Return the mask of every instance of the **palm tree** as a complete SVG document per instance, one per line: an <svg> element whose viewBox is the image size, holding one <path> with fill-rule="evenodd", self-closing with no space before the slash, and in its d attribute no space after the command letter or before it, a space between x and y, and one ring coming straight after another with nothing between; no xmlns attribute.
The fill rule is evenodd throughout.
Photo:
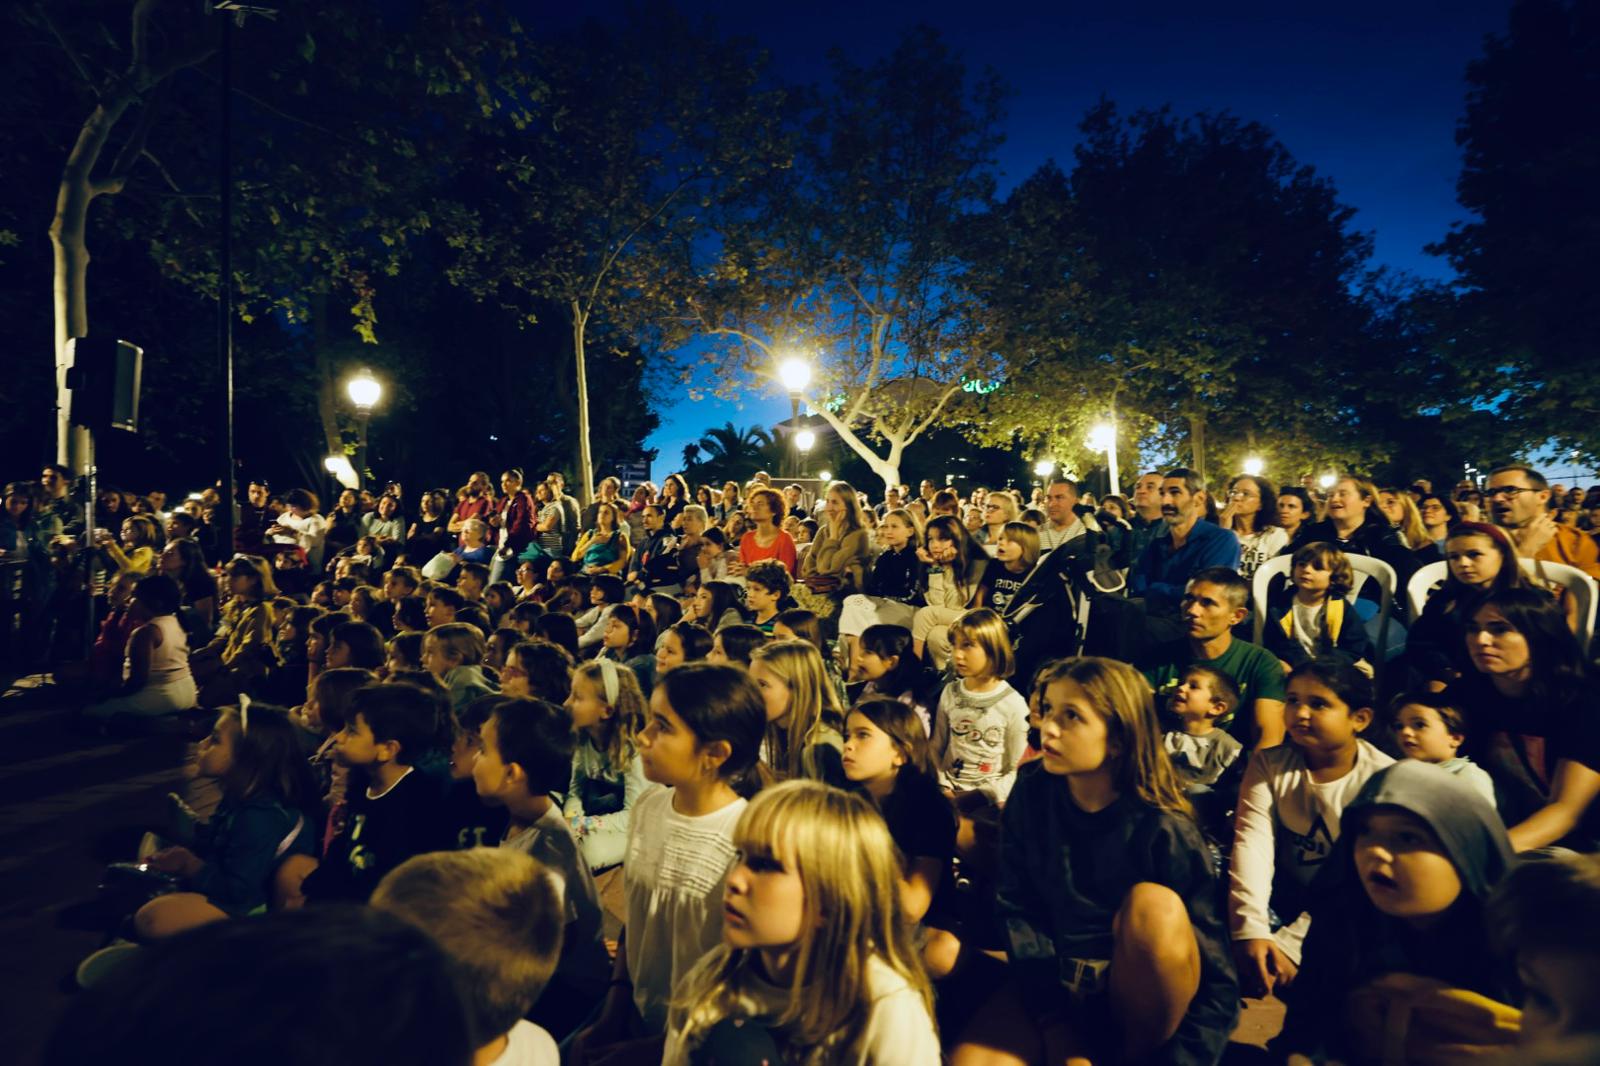
<svg viewBox="0 0 1600 1066"><path fill-rule="evenodd" d="M742 481L770 462L773 440L765 429L755 426L740 430L730 422L710 430L698 441L702 459L697 471L704 480L735 480Z"/></svg>

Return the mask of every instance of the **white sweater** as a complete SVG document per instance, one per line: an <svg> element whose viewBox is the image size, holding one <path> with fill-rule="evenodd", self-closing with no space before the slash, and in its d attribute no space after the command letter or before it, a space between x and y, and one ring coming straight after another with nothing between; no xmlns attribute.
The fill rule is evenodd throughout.
<svg viewBox="0 0 1600 1066"><path fill-rule="evenodd" d="M1268 911L1275 887L1304 890L1318 871L1339 836L1341 813L1371 776L1395 761L1364 740L1359 740L1354 768L1336 781L1314 783L1300 748L1288 743L1253 753L1244 776L1237 810L1235 839L1230 874L1230 919L1234 940L1273 938ZM1293 955L1304 932L1299 913L1277 915L1288 926L1297 926L1288 941L1279 944Z"/></svg>
<svg viewBox="0 0 1600 1066"><path fill-rule="evenodd" d="M982 791L998 806L1004 803L1015 781L1017 767L1027 747L1028 711L1026 700L1007 683L1002 682L993 690L980 694L971 692L962 680L947 684L939 700L932 739L941 784L949 789Z"/></svg>

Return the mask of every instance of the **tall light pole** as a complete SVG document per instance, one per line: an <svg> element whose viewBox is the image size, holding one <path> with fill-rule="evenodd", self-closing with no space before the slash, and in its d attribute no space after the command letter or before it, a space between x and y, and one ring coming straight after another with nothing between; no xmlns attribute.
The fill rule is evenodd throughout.
<svg viewBox="0 0 1600 1066"><path fill-rule="evenodd" d="M800 467L799 448L799 416L801 397L811 380L812 368L808 360L799 356L788 356L779 364L778 373L780 380L788 392L791 400L791 420L790 477L799 476Z"/></svg>
<svg viewBox="0 0 1600 1066"><path fill-rule="evenodd" d="M371 412L381 398L382 386L367 368L363 368L347 382L347 393L357 412L359 431L357 461L355 465L358 486L364 482L366 473L368 425Z"/></svg>
<svg viewBox="0 0 1600 1066"><path fill-rule="evenodd" d="M1117 430L1114 422L1108 421L1096 424L1091 430L1087 442L1088 446L1095 451L1106 453L1108 464L1109 495L1120 495L1116 449L1117 445Z"/></svg>

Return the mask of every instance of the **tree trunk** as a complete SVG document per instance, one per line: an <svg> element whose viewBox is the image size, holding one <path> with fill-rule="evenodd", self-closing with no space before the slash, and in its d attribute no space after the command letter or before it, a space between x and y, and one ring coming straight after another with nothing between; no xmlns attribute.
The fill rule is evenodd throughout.
<svg viewBox="0 0 1600 1066"><path fill-rule="evenodd" d="M59 186L55 213L49 231L54 253L53 311L57 401L57 460L81 475L88 460L88 432L70 424L71 391L66 384L69 341L88 334L86 283L90 257L86 242L87 212L92 201L103 193L120 191L121 182L98 184L90 178L113 128L137 96L129 90L105 98L84 123L65 164Z"/></svg>
<svg viewBox="0 0 1600 1066"><path fill-rule="evenodd" d="M813 407L814 412L821 415L835 432L843 443L866 462L869 466L884 482L886 486L899 484L899 463L906 442L901 438L889 438L890 447L888 458L878 456L863 439L826 407Z"/></svg>
<svg viewBox="0 0 1600 1066"><path fill-rule="evenodd" d="M579 483L581 490L581 502L585 507L594 499L594 468L591 453L589 407L587 385L585 335L587 315L578 301L574 299L572 306L574 350L576 375L576 397L578 428L578 447Z"/></svg>
<svg viewBox="0 0 1600 1066"><path fill-rule="evenodd" d="M1190 428L1190 441L1193 467L1203 483L1207 483L1206 460L1206 415L1192 412L1188 417Z"/></svg>
<svg viewBox="0 0 1600 1066"><path fill-rule="evenodd" d="M312 340L317 378L317 404L320 424L324 433L326 448L324 456L342 455L346 454L338 416L337 385L329 353L328 328L328 298L326 293L318 293L313 302L313 336Z"/></svg>

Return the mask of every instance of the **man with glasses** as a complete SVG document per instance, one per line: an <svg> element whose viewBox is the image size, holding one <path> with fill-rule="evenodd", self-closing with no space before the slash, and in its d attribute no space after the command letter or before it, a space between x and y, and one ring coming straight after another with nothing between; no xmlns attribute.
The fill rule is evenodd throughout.
<svg viewBox="0 0 1600 1066"><path fill-rule="evenodd" d="M1557 524L1548 507L1551 491L1545 477L1526 465L1511 465L1496 469L1491 473L1486 493L1489 512L1493 521L1508 532L1522 557L1574 566L1600 581L1600 544L1573 527Z"/></svg>

